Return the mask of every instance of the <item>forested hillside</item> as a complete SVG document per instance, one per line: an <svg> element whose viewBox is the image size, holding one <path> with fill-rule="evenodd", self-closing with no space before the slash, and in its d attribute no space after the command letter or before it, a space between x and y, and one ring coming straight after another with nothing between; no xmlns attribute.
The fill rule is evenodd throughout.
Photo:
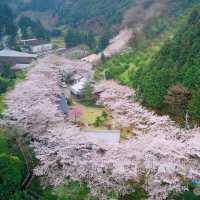
<svg viewBox="0 0 200 200"><path fill-rule="evenodd" d="M16 36L17 30L17 26L15 24L15 17L12 11L7 5L1 4L0 5L0 40L5 36L9 37L9 40L12 41L13 41Z"/></svg>
<svg viewBox="0 0 200 200"><path fill-rule="evenodd" d="M34 37L45 40L49 40L49 33L42 25L40 21L35 21L28 17L24 16L22 16L18 22L18 27L19 27L21 31L22 37L23 38L25 39Z"/></svg>
<svg viewBox="0 0 200 200"><path fill-rule="evenodd" d="M117 0L105 0L101 1L93 0L80 0L76 1L68 0L48 0L44 2L40 0L33 0L26 3L21 7L22 10L43 11L51 11L53 15L55 15L59 17L59 23L63 24L67 24L73 26L73 27L77 27L88 22L88 21L92 21L94 23L101 23L102 25L107 24L119 23L123 13L128 7L128 6L132 4L135 0L123 0L125 1Z"/></svg>
<svg viewBox="0 0 200 200"><path fill-rule="evenodd" d="M24 38L27 38L27 30L30 26L32 32L29 37L33 36L38 37L38 35L43 39L48 39L50 35L55 36L64 36L67 30L71 28L80 32L91 32L95 36L97 40L108 32L111 32L109 39L116 34L123 28L128 27L134 30L132 46L139 45L145 41L143 40L155 38L167 30L171 26L171 22L175 21L180 16L188 9L198 2L198 0L173 0L175 1L167 0L160 1L158 0L103 0L99 1L95 0L80 0L76 1L68 0L48 0L44 1L40 0L28 0L30 1L22 0L15 1L13 0L0 2L9 5L17 17L17 21L23 16L31 18L30 19L22 20L25 25L23 25L23 34ZM102 48L92 48L97 51ZM45 30L46 28L50 33L50 34Z"/></svg>
<svg viewBox="0 0 200 200"><path fill-rule="evenodd" d="M103 68L107 78L112 79L112 78L117 79L137 89L139 99L143 101L144 104L150 107L155 108L159 111L165 111L169 112L174 116L185 116L188 111L191 119L200 120L200 110L199 106L200 98L200 93L199 89L200 83L200 66L199 68L200 60L199 58L200 54L200 48L199 44L200 38L200 13L198 3L197 7L187 11L192 13L188 16L188 12L178 21L174 27L168 26L168 32L155 40L152 40L142 48L132 50L127 53L120 54L105 62L99 67L100 72ZM177 24L179 28L177 31Z"/></svg>
<svg viewBox="0 0 200 200"><path fill-rule="evenodd" d="M70 26L76 28L87 28L95 27L99 29L97 30L102 30L109 27L114 24L120 24L124 13L131 5L133 5L136 0L123 0L125 1L117 0L106 0L101 1L93 0L80 0L76 1L70 0L48 0L44 1L38 0L29 0L31 1L20 0L16 1L10 0L11 1L6 1L2 2L8 4L20 15L25 12L31 15L31 16L35 16L35 13L40 13L43 19L43 13L48 14L51 18L55 20L55 24L53 24L57 26L64 25Z"/></svg>
<svg viewBox="0 0 200 200"><path fill-rule="evenodd" d="M186 104L182 112L186 112L187 109L194 118L200 119L200 110L199 106L200 98L200 93L199 89L200 83L200 58L200 34L200 14L199 7L193 11L188 20L186 24L177 32L173 38L168 40L162 48L159 53L155 55L150 64L146 67L139 69L133 79L133 84L140 89L140 93L144 95L144 101L146 105L160 109L164 107L165 104L170 104L168 95L173 92L173 87L176 86L177 92L179 96L184 95L184 91L188 91L192 97L187 97L182 104ZM183 101L180 97L173 96L178 100L174 99L173 101L178 104L177 106L182 103L175 101Z"/></svg>
<svg viewBox="0 0 200 200"><path fill-rule="evenodd" d="M21 37L25 39L28 38L35 37L40 39L47 40L49 39L49 33L43 26L39 20L34 20L28 17L24 16L22 16L19 20L15 20L18 18L19 13L14 9L13 10L13 5L20 5L19 1L14 3L16 4L11 3L14 1L9 1L7 2L1 1L0 4L0 48L2 48L6 46L8 47L18 49L17 45L16 40L19 36L19 30L21 30L20 38Z"/></svg>

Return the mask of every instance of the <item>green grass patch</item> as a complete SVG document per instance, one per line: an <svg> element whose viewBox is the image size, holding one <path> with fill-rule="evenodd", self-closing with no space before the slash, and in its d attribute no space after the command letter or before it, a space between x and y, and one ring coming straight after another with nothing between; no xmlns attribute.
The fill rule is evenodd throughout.
<svg viewBox="0 0 200 200"><path fill-rule="evenodd" d="M86 183L82 183L75 181L71 181L64 184L57 189L55 193L60 198L58 199L69 200L82 200L86 199L91 200L97 200L97 199L91 196L90 193L90 189L87 185Z"/></svg>
<svg viewBox="0 0 200 200"><path fill-rule="evenodd" d="M111 117L105 108L101 107L93 106L87 106L80 103L74 100L73 102L73 106L71 107L77 107L81 108L83 114L82 115L80 119L80 121L83 125L84 124L85 129L90 130L90 129L95 130L103 130L101 129L107 130L109 125L110 127L112 124L112 119ZM98 127L97 128L94 124L96 120L96 118L101 117L104 112L107 113L108 116L106 122L102 124Z"/></svg>
<svg viewBox="0 0 200 200"><path fill-rule="evenodd" d="M61 48L65 48L65 44L64 37L55 37L57 38L52 38L51 41L53 45L54 48L56 49Z"/></svg>
<svg viewBox="0 0 200 200"><path fill-rule="evenodd" d="M17 71L16 74L16 79L19 80L25 80L27 75L27 70L19 70L21 71Z"/></svg>
<svg viewBox="0 0 200 200"><path fill-rule="evenodd" d="M0 97L0 118L1 118L6 106L5 104L4 97L2 94Z"/></svg>
<svg viewBox="0 0 200 200"><path fill-rule="evenodd" d="M7 141L5 135L5 130L4 129L0 129L0 154L3 153L8 153L8 148Z"/></svg>
<svg viewBox="0 0 200 200"><path fill-rule="evenodd" d="M105 61L96 67L95 76L97 80L102 78L105 76L107 80L108 79L113 79L121 81L124 84L131 86L133 86L133 78L138 69L148 65L151 61L154 55L160 50L167 38L171 37L171 33L166 33L161 37L159 38L147 43L147 44L139 48L134 48L125 52L115 55L110 59L105 60Z"/></svg>

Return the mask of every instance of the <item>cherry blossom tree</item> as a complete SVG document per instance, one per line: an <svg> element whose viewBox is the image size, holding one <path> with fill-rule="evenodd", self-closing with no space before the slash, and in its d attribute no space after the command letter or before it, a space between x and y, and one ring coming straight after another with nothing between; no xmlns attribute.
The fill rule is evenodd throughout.
<svg viewBox="0 0 200 200"><path fill-rule="evenodd" d="M82 111L81 107L76 107L72 108L69 112L69 119L72 119L73 122L77 123L77 120L79 120L83 114L83 109Z"/></svg>
<svg viewBox="0 0 200 200"><path fill-rule="evenodd" d="M46 186L50 185L57 186L63 183L69 178L73 180L87 181L93 193L98 195L102 200L106 199L105 194L111 191L126 193L132 189L128 183L133 182L138 182L141 176L148 177L148 187L144 186L149 194L149 200L161 199L165 199L170 192L175 190L177 192L185 190L181 183L182 180L189 180L200 179L200 128L186 130L179 127L167 116L159 116L155 113L146 109L134 100L134 92L133 90L114 81L103 81L97 84L94 89L94 93L98 100L98 104L103 105L111 114L115 125L120 128L132 126L132 131L134 136L128 140L123 140L119 143L111 145L105 144L98 141L85 135L79 128L69 121L66 122L65 117L59 109L57 104L58 98L62 93L62 89L59 85L60 79L60 71L74 69L85 74L89 73L91 66L84 62L70 61L60 57L50 56L38 61L37 65L30 70L25 81L19 82L14 90L9 92L6 97L7 111L7 117L23 127L32 138L32 145L39 163L33 172L38 176L46 176L43 185Z"/></svg>

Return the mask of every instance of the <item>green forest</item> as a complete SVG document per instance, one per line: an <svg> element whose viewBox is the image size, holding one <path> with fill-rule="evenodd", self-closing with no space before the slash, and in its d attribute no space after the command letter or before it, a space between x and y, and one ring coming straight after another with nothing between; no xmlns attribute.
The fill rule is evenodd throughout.
<svg viewBox="0 0 200 200"><path fill-rule="evenodd" d="M170 88L175 85L180 84L187 88L191 92L192 98L188 100L186 108L190 113L193 118L200 119L200 110L198 102L200 101L199 88L200 83L199 56L200 49L199 42L200 14L199 9L195 9L190 16L188 20L184 26L177 32L173 38L168 40L157 54L153 57L151 61L147 67L141 68L137 71L133 79L133 84L135 87L139 87L140 93L144 95L144 103L149 106L160 109L164 106L164 102L165 96Z"/></svg>
<svg viewBox="0 0 200 200"><path fill-rule="evenodd" d="M82 24L88 21L89 20L100 20L103 24L106 23L106 25L112 24L115 23L119 23L121 19L123 13L129 6L133 4L135 0L123 0L125 1L117 0L105 0L101 1L95 0L78 0L74 2L73 0L46 0L45 3L44 3L39 0L33 0L26 3L24 3L21 7L22 10L29 10L44 11L51 10L54 14L58 16L61 24L67 24L73 27L77 27Z"/></svg>
<svg viewBox="0 0 200 200"><path fill-rule="evenodd" d="M75 29L71 28L70 28L65 35L65 43L67 48L75 47L82 44L86 45L92 50L97 53L98 53L105 49L109 43L109 40L111 36L111 33L108 31L105 32L100 35L98 35L91 31L79 31Z"/></svg>
<svg viewBox="0 0 200 200"><path fill-rule="evenodd" d="M21 17L18 23L18 25L21 30L22 38L27 39L35 37L39 39L48 40L50 39L50 37L49 33L43 26L40 21L35 21L28 17L22 16L24 17Z"/></svg>
<svg viewBox="0 0 200 200"><path fill-rule="evenodd" d="M46 30L39 20L35 21L29 17L23 16L17 21L16 20L17 14L5 3L0 2L0 38L1 44L0 48L2 49L4 45L5 46L16 49L20 49L19 48L17 44L17 38L19 35L19 28L21 31L21 38L24 39L35 37L39 39L45 40L49 40L50 38L49 39L50 34L48 30Z"/></svg>
<svg viewBox="0 0 200 200"><path fill-rule="evenodd" d="M17 27L15 23L15 17L12 11L7 5L3 4L0 3L0 41L2 40L4 36L7 36L8 38L9 44L7 45L13 46L14 42L15 44L15 39L17 32ZM1 45L2 47L2 44Z"/></svg>

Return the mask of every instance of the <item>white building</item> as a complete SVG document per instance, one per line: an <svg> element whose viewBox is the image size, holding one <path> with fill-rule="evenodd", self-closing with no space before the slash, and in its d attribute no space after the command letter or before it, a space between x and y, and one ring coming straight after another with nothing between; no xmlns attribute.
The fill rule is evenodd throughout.
<svg viewBox="0 0 200 200"><path fill-rule="evenodd" d="M41 42L36 38L32 38L30 39L26 39L22 40L21 39L19 43L24 46L37 45Z"/></svg>
<svg viewBox="0 0 200 200"><path fill-rule="evenodd" d="M53 45L50 43L46 43L44 44L32 45L30 48L32 53L42 54L50 51L53 49Z"/></svg>
<svg viewBox="0 0 200 200"><path fill-rule="evenodd" d="M88 79L84 78L81 79L71 86L71 90L72 94L77 95L75 96L79 96L86 85L88 81Z"/></svg>

